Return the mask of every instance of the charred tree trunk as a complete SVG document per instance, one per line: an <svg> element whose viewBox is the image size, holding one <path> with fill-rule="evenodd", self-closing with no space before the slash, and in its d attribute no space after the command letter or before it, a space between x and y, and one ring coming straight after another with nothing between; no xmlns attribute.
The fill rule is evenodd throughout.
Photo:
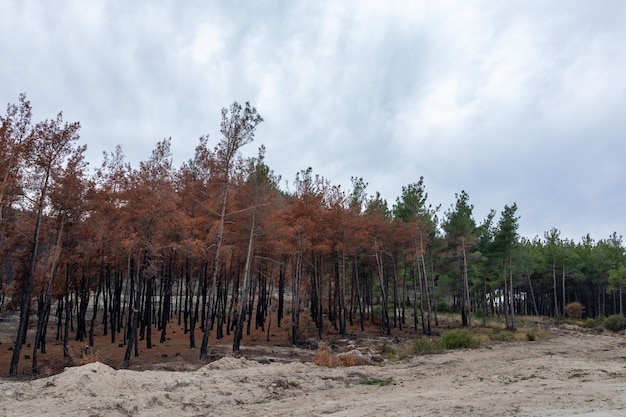
<svg viewBox="0 0 626 417"><path fill-rule="evenodd" d="M30 313L30 307L33 284L39 249L39 237L50 175L50 169L47 169L41 193L39 198L36 221L30 254L30 264L27 272L22 281L20 311L20 320L11 362L10 367L9 375L17 375L17 371L22 345L26 338L27 329Z"/></svg>
<svg viewBox="0 0 626 417"><path fill-rule="evenodd" d="M277 320L277 327L281 328L282 319L284 315L284 300L285 286L286 276L287 260L284 258L280 265L279 273L278 292L278 297Z"/></svg>
<svg viewBox="0 0 626 417"><path fill-rule="evenodd" d="M172 277L172 270L173 266L172 263L172 259L170 258L167 271L163 280L163 295L162 299L163 307L161 313L160 327L161 327L160 343L164 343L166 341L167 325L169 321L171 304L172 289L172 285L171 281Z"/></svg>
<svg viewBox="0 0 626 417"><path fill-rule="evenodd" d="M128 333L128 341L122 365L122 368L128 368L130 361L131 353L138 343L138 335L139 317L141 312L140 309L142 290L143 275L141 271L137 280L137 288L135 292L135 300L131 304L131 326Z"/></svg>
<svg viewBox="0 0 626 417"><path fill-rule="evenodd" d="M102 254L100 264L99 276L98 281L95 298L93 306L93 311L91 319L89 335L89 346L92 347L94 346L94 338L96 318L99 305L99 300L102 290L104 279L104 273L105 275L104 266L104 241L103 239L102 248Z"/></svg>

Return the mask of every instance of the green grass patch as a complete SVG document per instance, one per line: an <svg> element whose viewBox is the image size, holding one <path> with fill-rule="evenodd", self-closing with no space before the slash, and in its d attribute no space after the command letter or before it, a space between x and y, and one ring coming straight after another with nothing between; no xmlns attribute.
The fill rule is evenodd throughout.
<svg viewBox="0 0 626 417"><path fill-rule="evenodd" d="M360 381L359 384L364 385L369 385L386 386L391 385L393 381L391 377L389 378L382 379L378 378L367 378Z"/></svg>
<svg viewBox="0 0 626 417"><path fill-rule="evenodd" d="M498 342L512 342L516 340L515 334L510 331L500 329L502 328L497 327L493 327L492 332L489 336L490 340Z"/></svg>
<svg viewBox="0 0 626 417"><path fill-rule="evenodd" d="M575 370L571 370L568 377L571 379L574 378L581 378L588 375L588 373L580 369L573 369Z"/></svg>

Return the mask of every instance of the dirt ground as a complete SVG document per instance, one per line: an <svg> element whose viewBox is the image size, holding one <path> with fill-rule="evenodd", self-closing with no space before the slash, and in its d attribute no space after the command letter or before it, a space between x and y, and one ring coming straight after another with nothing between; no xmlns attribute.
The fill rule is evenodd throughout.
<svg viewBox="0 0 626 417"><path fill-rule="evenodd" d="M313 361L313 351L278 345L262 346L246 345L240 358L228 354L228 345L214 345L214 354L222 359L201 365L196 359L197 351L187 359L183 355L150 353L153 362L143 362L143 370L117 370L99 361L69 368L61 373L34 380L18 380L0 377L0 416L31 416L45 411L47 415L70 416L216 416L230 415L253 416L497 416L626 416L626 338L622 335L587 333L573 325L545 328L547 337L531 342L485 343L479 348L418 356L400 361L385 361L374 365L330 368L317 366ZM3 356L8 346L5 342L1 347ZM166 346L159 346L155 351L162 352Z"/></svg>

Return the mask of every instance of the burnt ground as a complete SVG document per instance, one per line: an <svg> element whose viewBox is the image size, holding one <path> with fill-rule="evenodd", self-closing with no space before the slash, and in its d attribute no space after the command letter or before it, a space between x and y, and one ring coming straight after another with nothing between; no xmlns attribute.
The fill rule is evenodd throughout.
<svg viewBox="0 0 626 417"><path fill-rule="evenodd" d="M121 367L126 350L121 334L116 335L116 342L112 343L110 334L105 336L101 326L97 327L93 348L88 348L88 339L76 341L72 332L69 340L70 357L64 358L62 340L56 340L57 328L56 323L50 323L47 334L46 353L38 353L39 372L36 376L31 373L36 316L32 316L30 321L27 342L21 349L18 374L26 378L49 376L61 372L67 367L81 365L97 361L117 369ZM195 329L196 348L190 348L189 335L175 316L168 325L166 341L160 344L160 331L156 327L152 328L152 347L148 350L146 340L139 340L139 356L131 355L129 370L152 370L156 369L177 371L197 369L206 364L227 356L233 356L232 349L233 333L217 341L215 331L211 331L208 352L208 360L199 360L199 348L202 337L202 331ZM267 339L267 329L256 329L252 322L250 335L244 335L241 345L241 355L249 359L264 362L273 362L312 361L318 343L317 332L310 318L306 313L301 313L302 342L295 346L291 343L289 335L290 326L289 317L284 320L280 328L276 326L276 316L270 324L269 343ZM403 330L393 329L390 337L385 336L378 325L370 325L362 332L359 325L349 326L347 336L342 337L333 327L326 323L327 327L322 335L322 340L336 348L349 343L353 345L378 344L386 341L397 342L401 339L421 337L421 328L415 332L411 326L404 326ZM8 376L19 320L19 313L4 311L0 314L0 376ZM456 324L444 322L443 327L447 328Z"/></svg>

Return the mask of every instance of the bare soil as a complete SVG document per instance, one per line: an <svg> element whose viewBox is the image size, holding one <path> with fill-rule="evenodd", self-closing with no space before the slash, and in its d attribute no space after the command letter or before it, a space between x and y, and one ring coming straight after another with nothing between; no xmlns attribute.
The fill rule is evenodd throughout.
<svg viewBox="0 0 626 417"><path fill-rule="evenodd" d="M120 348L103 349L73 359L100 359L82 366L72 366L59 373L33 380L0 379L0 416L31 416L45 411L47 415L80 416L198 416L220 415L265 416L535 416L626 416L626 340L623 335L590 332L571 325L548 326L541 330L542 338L533 342L483 343L479 348L411 357L400 361L372 361L373 365L327 368L313 363L314 350L292 347L288 343L260 346L262 337L257 334L257 345L248 337L241 358L231 355L227 344L212 344L215 361L208 363L198 362L197 353L173 339L152 349L146 349L130 361L132 369L120 370L104 363L118 361L111 356ZM369 344L371 352L381 351L382 343L401 343L405 335L400 332L390 339L371 334L348 340L330 341L336 352L350 346L365 350L364 345ZM7 353L7 342L2 339L2 356Z"/></svg>

